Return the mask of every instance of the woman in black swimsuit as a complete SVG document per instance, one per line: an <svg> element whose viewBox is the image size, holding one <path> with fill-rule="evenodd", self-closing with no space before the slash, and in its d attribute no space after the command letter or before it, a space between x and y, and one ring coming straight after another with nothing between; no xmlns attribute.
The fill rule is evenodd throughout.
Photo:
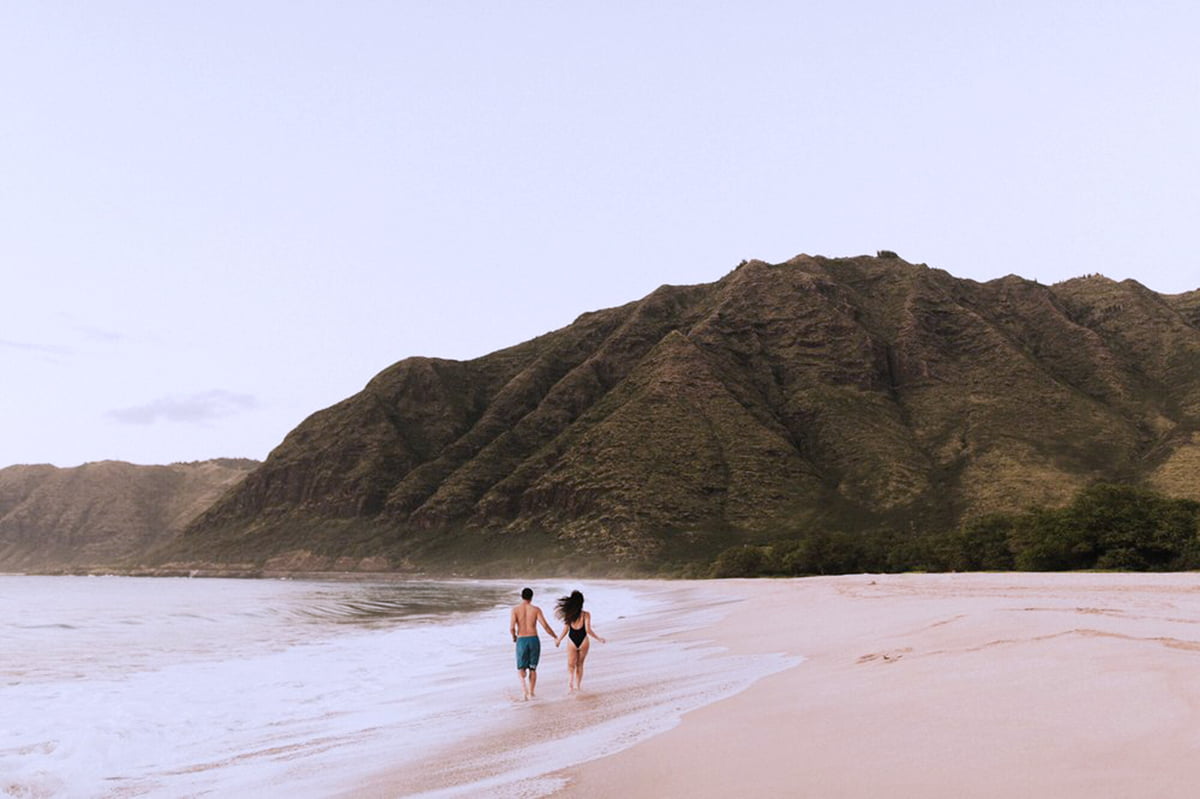
<svg viewBox="0 0 1200 799"><path fill-rule="evenodd" d="M569 681L569 691L573 692L581 687L584 662L589 650L589 637L594 637L602 643L607 642L592 629L590 612L583 610L584 597L582 593L576 590L568 596L561 597L557 602L556 615L565 622L561 634L554 639L556 647L560 645L564 637L569 637L572 644L567 650Z"/></svg>

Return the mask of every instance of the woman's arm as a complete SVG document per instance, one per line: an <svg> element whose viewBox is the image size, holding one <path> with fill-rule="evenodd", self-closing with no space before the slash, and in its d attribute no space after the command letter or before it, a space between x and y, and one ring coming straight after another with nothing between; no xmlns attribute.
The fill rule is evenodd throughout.
<svg viewBox="0 0 1200 799"><path fill-rule="evenodd" d="M559 646L562 640L567 634L569 629L569 625L565 624L562 631L555 639L555 647Z"/></svg>
<svg viewBox="0 0 1200 799"><path fill-rule="evenodd" d="M598 635L594 630L591 623L591 613L586 611L584 620L587 631L590 636L595 638L602 643L606 643L606 639Z"/></svg>

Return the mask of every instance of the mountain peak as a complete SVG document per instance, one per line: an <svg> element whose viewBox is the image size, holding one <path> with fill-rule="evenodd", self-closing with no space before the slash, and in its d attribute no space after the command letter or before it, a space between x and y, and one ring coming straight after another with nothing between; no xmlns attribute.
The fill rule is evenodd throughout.
<svg viewBox="0 0 1200 799"><path fill-rule="evenodd" d="M981 284L883 252L846 259L801 254L779 265L748 259L713 284L660 287L639 301L582 315L567 327L466 363L410 358L382 371L363 392L305 420L251 476L187 529L185 547L206 557L267 558L302 551L333 559L356 553L411 563L506 559L517 541L541 541L549 552L570 551L587 558L647 563L750 537L815 529L949 527L974 514L1064 502L1077 488L1099 479L1138 480L1200 499L1200 485L1179 483L1177 465L1198 452L1193 433L1200 430L1200 300L1172 298L1092 275L1048 287L1013 275Z"/></svg>

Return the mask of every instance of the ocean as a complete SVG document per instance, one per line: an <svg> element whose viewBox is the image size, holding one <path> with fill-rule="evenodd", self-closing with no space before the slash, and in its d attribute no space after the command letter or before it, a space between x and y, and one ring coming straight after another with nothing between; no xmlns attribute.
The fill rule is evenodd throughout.
<svg viewBox="0 0 1200 799"><path fill-rule="evenodd" d="M667 641L668 633L701 630L732 608L706 600L694 584L543 580L529 583L551 622L554 598L577 588L585 593L596 631L609 641L592 643L582 692L568 695L564 652L543 634L538 699L522 703L508 628L508 608L518 601L522 583L490 581L339 581L0 576L0 797L329 797L362 795L388 775L372 795L537 797L551 794L563 784L556 771L627 747L676 724L683 713L740 691L757 679L795 663L779 655L735 656L699 636Z"/></svg>

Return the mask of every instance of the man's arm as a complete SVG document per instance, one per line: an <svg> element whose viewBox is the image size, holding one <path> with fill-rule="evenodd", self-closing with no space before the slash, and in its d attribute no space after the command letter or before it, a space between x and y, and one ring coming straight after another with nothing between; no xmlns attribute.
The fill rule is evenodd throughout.
<svg viewBox="0 0 1200 799"><path fill-rule="evenodd" d="M538 618L545 629L550 636L555 636L554 631L549 624L540 608L539 609L538 614Z"/></svg>
<svg viewBox="0 0 1200 799"><path fill-rule="evenodd" d="M517 615L515 607L510 610L510 631L513 641L515 642L517 638Z"/></svg>

